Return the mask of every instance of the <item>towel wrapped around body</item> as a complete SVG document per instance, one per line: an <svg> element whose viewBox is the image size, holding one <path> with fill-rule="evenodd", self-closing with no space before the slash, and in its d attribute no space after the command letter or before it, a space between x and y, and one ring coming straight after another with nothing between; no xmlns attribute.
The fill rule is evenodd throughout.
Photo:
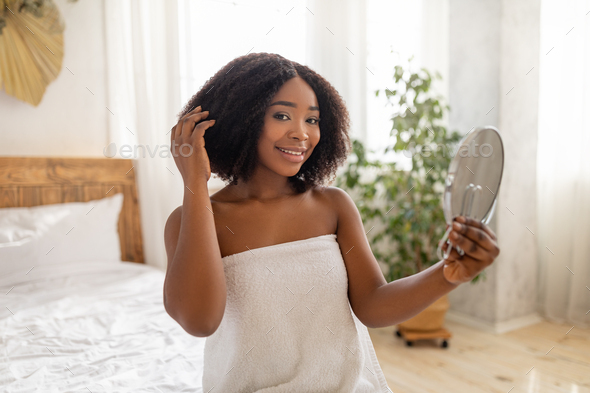
<svg viewBox="0 0 590 393"><path fill-rule="evenodd" d="M348 276L336 235L330 234L263 247L227 256L222 258L226 280L227 298L223 319L217 331L206 339L204 358L203 393L229 392L289 393L296 392L336 392L357 393L390 392L379 364L367 328L358 319L351 308L348 297Z"/></svg>

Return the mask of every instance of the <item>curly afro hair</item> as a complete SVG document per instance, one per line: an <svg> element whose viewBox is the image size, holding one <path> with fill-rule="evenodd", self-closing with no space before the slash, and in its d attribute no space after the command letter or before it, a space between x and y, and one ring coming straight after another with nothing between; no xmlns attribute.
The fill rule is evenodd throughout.
<svg viewBox="0 0 590 393"><path fill-rule="evenodd" d="M257 144L263 127L265 112L272 98L286 81L297 76L301 77L314 91L319 105L322 120L320 124L320 140L311 155L302 166L297 174L288 178L289 183L298 194L316 186L333 181L338 167L345 162L351 150L351 144L348 132L350 124L349 115L343 99L330 83L310 68L276 54L262 52L249 54L235 58L222 68L204 84L200 91L193 95L178 116L178 120L200 105L203 109L209 111L209 118L217 120L213 130L204 133L205 146L210 162L211 172L216 174L223 180L235 185L240 178L247 182L250 178L258 162Z"/></svg>

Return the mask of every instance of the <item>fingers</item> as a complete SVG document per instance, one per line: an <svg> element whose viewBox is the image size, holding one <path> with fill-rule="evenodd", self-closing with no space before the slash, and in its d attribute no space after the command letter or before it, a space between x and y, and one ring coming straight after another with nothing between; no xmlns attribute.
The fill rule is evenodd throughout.
<svg viewBox="0 0 590 393"><path fill-rule="evenodd" d="M209 111L202 111L204 112L199 112L186 117L181 121L181 130L178 136L181 138L186 138L191 136L194 130L196 125L201 122L209 115Z"/></svg>
<svg viewBox="0 0 590 393"><path fill-rule="evenodd" d="M474 258L466 253L463 255L459 255L457 251L453 248L450 254L449 258L445 259L444 266L445 264L445 271L448 267L450 276L460 274L462 277L460 282L465 282L469 281L478 274L486 267L493 262L485 262ZM450 246L445 245L444 250Z"/></svg>
<svg viewBox="0 0 590 393"><path fill-rule="evenodd" d="M192 115L201 111L202 110L201 106L196 106L198 107L194 108L182 117L172 128L171 136L171 140L173 140L180 135L179 131L182 131L181 124L184 119Z"/></svg>
<svg viewBox="0 0 590 393"><path fill-rule="evenodd" d="M200 105L194 108L182 117L179 121L184 119L194 114L202 111L202 107Z"/></svg>
<svg viewBox="0 0 590 393"><path fill-rule="evenodd" d="M197 131L196 135L203 136L206 129L214 125L216 121L212 119L205 121L203 120L209 115L209 111L201 111L201 107L199 106L181 118L177 124L174 127L171 134L171 141L173 145L175 139L179 138L184 139L192 136Z"/></svg>
<svg viewBox="0 0 590 393"><path fill-rule="evenodd" d="M453 245L458 246L468 255L473 258L477 260L484 261L489 261L493 260L495 256L494 251L490 251L485 248L481 246L481 244L461 234L456 231L450 231L449 239Z"/></svg>
<svg viewBox="0 0 590 393"><path fill-rule="evenodd" d="M463 249L471 254L477 252L477 247L485 249L482 251L497 255L495 253L500 251L497 247L496 242L484 229L484 224L473 219L469 219L463 224L457 221L453 222L453 231L450 233L456 232L465 238L465 245L469 247ZM473 226L467 223L478 223ZM458 240L459 236L455 238L450 240Z"/></svg>
<svg viewBox="0 0 590 393"><path fill-rule="evenodd" d="M492 263L499 254L499 250L495 234L484 224L474 219L462 216L454 218L452 228L449 234L449 240L454 247L460 247L464 251L464 255L459 255L455 248L451 250L449 257L445 259L445 271L446 277L453 277L458 274L471 279ZM451 245L444 244L441 248L446 252Z"/></svg>
<svg viewBox="0 0 590 393"><path fill-rule="evenodd" d="M458 260L461 259L462 256L458 253L456 249L453 247L448 257L444 260L448 262L453 262ZM442 247L441 248L444 252L446 254L449 244L445 241Z"/></svg>
<svg viewBox="0 0 590 393"><path fill-rule="evenodd" d="M459 222L467 225L476 227L485 231L493 240L497 240L495 233L485 224L484 224L480 221L476 220L472 218L463 216L458 216L460 217L456 217L456 218Z"/></svg>

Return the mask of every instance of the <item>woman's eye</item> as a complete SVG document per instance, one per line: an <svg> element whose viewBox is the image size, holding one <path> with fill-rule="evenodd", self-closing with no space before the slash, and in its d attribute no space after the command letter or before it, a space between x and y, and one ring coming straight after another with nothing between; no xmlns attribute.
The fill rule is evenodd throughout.
<svg viewBox="0 0 590 393"><path fill-rule="evenodd" d="M319 119L311 118L313 119L308 119L314 121L314 122L310 124L314 124L314 125L319 123L320 119ZM278 118L283 116L288 118L288 116L284 114L278 114L273 117Z"/></svg>

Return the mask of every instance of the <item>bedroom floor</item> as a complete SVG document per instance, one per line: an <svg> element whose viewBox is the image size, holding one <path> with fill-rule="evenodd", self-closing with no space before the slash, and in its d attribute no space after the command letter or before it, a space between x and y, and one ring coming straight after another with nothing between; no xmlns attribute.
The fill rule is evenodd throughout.
<svg viewBox="0 0 590 393"><path fill-rule="evenodd" d="M446 349L441 348L438 341L432 340L418 341L408 348L402 339L395 336L395 327L369 329L377 356L390 388L396 393L459 393L463 392L476 393L482 392L515 393L523 392L530 393L545 392L590 393L590 330L549 322L543 322L499 335L490 334L474 328L453 322L446 322L445 326L453 335Z"/></svg>

